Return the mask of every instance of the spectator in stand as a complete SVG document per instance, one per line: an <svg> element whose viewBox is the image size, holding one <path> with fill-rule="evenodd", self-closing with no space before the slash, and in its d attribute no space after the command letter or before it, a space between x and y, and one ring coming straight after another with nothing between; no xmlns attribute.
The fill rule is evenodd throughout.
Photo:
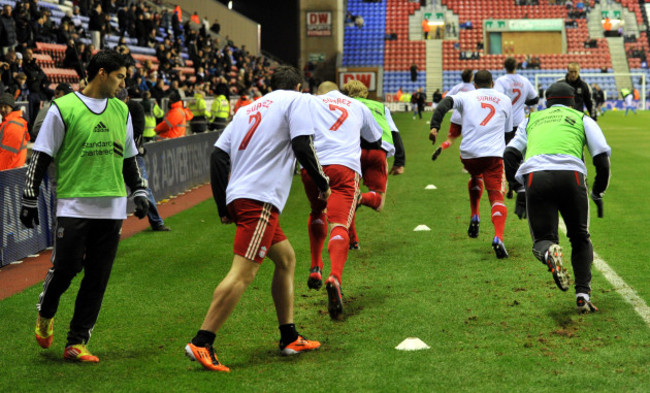
<svg viewBox="0 0 650 393"><path fill-rule="evenodd" d="M417 81L418 73L417 75L418 70L418 66L414 63L412 63L412 64L410 67L410 77L412 82L413 82Z"/></svg>
<svg viewBox="0 0 650 393"><path fill-rule="evenodd" d="M5 89L15 83L15 78L18 73L20 68L22 68L22 64L21 64L17 57L19 55L12 49L5 54L4 58L4 62L0 64L3 70L1 78L2 83ZM22 54L20 54L20 55L22 59Z"/></svg>
<svg viewBox="0 0 650 393"><path fill-rule="evenodd" d="M28 132L27 123L21 116L21 112L20 108L16 108L16 104L10 93L2 93L0 96L0 115L2 118L2 123L0 123L0 170L6 170L23 166L25 164L27 152L27 145L30 138Z"/></svg>
<svg viewBox="0 0 650 393"><path fill-rule="evenodd" d="M13 49L16 45L17 41L16 30L16 24L12 15L12 8L9 4L5 4L2 9L2 13L0 15L0 47L2 51L2 55L6 54L8 50Z"/></svg>
<svg viewBox="0 0 650 393"><path fill-rule="evenodd" d="M90 13L88 27L93 46L98 49L102 49L102 37L104 33L105 29L105 19L102 11L102 7L100 3L97 3Z"/></svg>
<svg viewBox="0 0 650 393"><path fill-rule="evenodd" d="M76 45L72 39L68 41L66 49L65 56L63 60L63 67L68 68L74 69L77 73L80 79L85 78L85 67L83 63L81 53L85 52L85 44L82 42L78 42Z"/></svg>
<svg viewBox="0 0 650 393"><path fill-rule="evenodd" d="M155 132L162 138L175 138L185 136L187 131L187 122L193 118L192 112L185 108L179 94L174 91L169 97L169 109L162 122L156 126Z"/></svg>
<svg viewBox="0 0 650 393"><path fill-rule="evenodd" d="M421 22L424 39L425 40L427 40L431 28L429 24L428 18L425 17L422 22L422 24Z"/></svg>
<svg viewBox="0 0 650 393"><path fill-rule="evenodd" d="M30 93L28 87L26 83L26 78L27 80L25 73L19 72L14 80L14 83L7 88L7 92L11 94L15 101L27 101Z"/></svg>
<svg viewBox="0 0 650 393"><path fill-rule="evenodd" d="M211 27L210 26L210 31L218 35L220 32L221 27L217 18L215 18L215 19Z"/></svg>
<svg viewBox="0 0 650 393"><path fill-rule="evenodd" d="M151 98L151 94L148 90L143 93L143 98L141 104L144 110L145 124L143 134L144 143L152 141L156 138L156 134L155 130L157 122L157 119L162 119L164 116L164 112L158 105L155 100Z"/></svg>
<svg viewBox="0 0 650 393"><path fill-rule="evenodd" d="M29 108L29 124L32 125L36 117L40 108L41 102L52 97L54 92L50 90L47 86L49 82L45 74L34 58L32 49L27 48L24 53L23 70L27 78L27 86L30 92L28 110Z"/></svg>
<svg viewBox="0 0 650 393"><path fill-rule="evenodd" d="M249 97L249 96L248 92L243 91L240 97L236 102L235 104L233 113L236 114L238 110L242 107L250 104L253 102Z"/></svg>

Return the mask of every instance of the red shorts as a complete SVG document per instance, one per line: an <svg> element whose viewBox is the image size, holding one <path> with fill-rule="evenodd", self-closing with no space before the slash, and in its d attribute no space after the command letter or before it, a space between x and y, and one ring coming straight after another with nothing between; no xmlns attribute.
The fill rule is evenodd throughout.
<svg viewBox="0 0 650 393"><path fill-rule="evenodd" d="M374 149L370 150L366 149L362 149L361 160L361 164L363 179L363 184L372 191L385 193L387 186L387 178L388 174L387 169L387 153L382 149Z"/></svg>
<svg viewBox="0 0 650 393"><path fill-rule="evenodd" d="M237 225L233 249L234 253L247 259L252 260L258 263L262 262L271 246L286 239L286 237L280 227L278 219L278 210L270 204L254 200L246 199L236 199L228 205L228 211L230 216Z"/></svg>
<svg viewBox="0 0 650 393"><path fill-rule="evenodd" d="M349 226L356 210L356 197L359 190L359 174L347 167L340 165L329 165L322 168L329 179L331 194L326 203L318 198L319 192L317 187L313 182L304 169L302 169L301 175L306 194L310 202L312 211L320 211L327 209L327 219L329 223L335 223Z"/></svg>
<svg viewBox="0 0 650 393"><path fill-rule="evenodd" d="M462 132L462 126L458 124L452 123L450 123L450 126L448 134L448 138L456 138L460 136Z"/></svg>
<svg viewBox="0 0 650 393"><path fill-rule="evenodd" d="M482 177L485 187L489 191L495 191L504 192L505 188L504 181L504 170L503 159L500 157L479 157L481 158L465 159L460 159L466 169L472 177Z"/></svg>

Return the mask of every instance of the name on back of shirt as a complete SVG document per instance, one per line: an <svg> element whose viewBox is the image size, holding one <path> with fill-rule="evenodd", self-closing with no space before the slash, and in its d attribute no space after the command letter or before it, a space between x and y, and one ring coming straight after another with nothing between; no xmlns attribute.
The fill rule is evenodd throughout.
<svg viewBox="0 0 650 393"><path fill-rule="evenodd" d="M493 102L498 105L501 99L497 97L491 96L476 96L476 98L477 100L482 102L487 101Z"/></svg>
<svg viewBox="0 0 650 393"><path fill-rule="evenodd" d="M251 113L259 110L262 108L268 108L273 102L273 101L266 99L260 102L256 102L251 105L250 106L249 104L250 108L247 107L246 114L250 114Z"/></svg>
<svg viewBox="0 0 650 393"><path fill-rule="evenodd" d="M335 98L323 97L322 101L327 104L340 104L344 105L349 106L351 105L351 101L349 99L339 98Z"/></svg>

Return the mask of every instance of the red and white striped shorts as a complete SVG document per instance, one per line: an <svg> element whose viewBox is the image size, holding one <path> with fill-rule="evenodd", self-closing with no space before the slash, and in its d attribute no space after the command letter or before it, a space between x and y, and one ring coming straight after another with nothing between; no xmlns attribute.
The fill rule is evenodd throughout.
<svg viewBox="0 0 650 393"><path fill-rule="evenodd" d="M233 249L234 253L250 260L260 263L263 261L271 246L286 239L286 237L280 227L278 218L279 214L277 209L271 204L249 199L236 199L228 205L229 215L237 225Z"/></svg>

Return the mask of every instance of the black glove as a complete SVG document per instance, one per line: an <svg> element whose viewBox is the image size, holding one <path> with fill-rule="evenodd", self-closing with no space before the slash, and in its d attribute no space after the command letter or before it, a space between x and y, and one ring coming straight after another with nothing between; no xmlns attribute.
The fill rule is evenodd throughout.
<svg viewBox="0 0 650 393"><path fill-rule="evenodd" d="M150 206L149 202L144 193L141 194L137 192L134 197L134 201L136 208L134 213L136 217L140 219L144 218L147 214Z"/></svg>
<svg viewBox="0 0 650 393"><path fill-rule="evenodd" d="M591 193L591 199L593 200L597 207L597 214L599 218L602 218L604 215L603 203L603 199L601 195L594 194L593 190Z"/></svg>
<svg viewBox="0 0 650 393"><path fill-rule="evenodd" d="M33 228L39 224L38 202L36 198L23 198L21 207L20 216L21 221L25 227L29 228Z"/></svg>
<svg viewBox="0 0 650 393"><path fill-rule="evenodd" d="M431 158L434 162L436 160L443 150L441 146L439 146L434 152Z"/></svg>
<svg viewBox="0 0 650 393"><path fill-rule="evenodd" d="M526 199L525 192L518 192L517 195L515 209L515 213L519 218L520 219L526 219L527 217L526 206Z"/></svg>

